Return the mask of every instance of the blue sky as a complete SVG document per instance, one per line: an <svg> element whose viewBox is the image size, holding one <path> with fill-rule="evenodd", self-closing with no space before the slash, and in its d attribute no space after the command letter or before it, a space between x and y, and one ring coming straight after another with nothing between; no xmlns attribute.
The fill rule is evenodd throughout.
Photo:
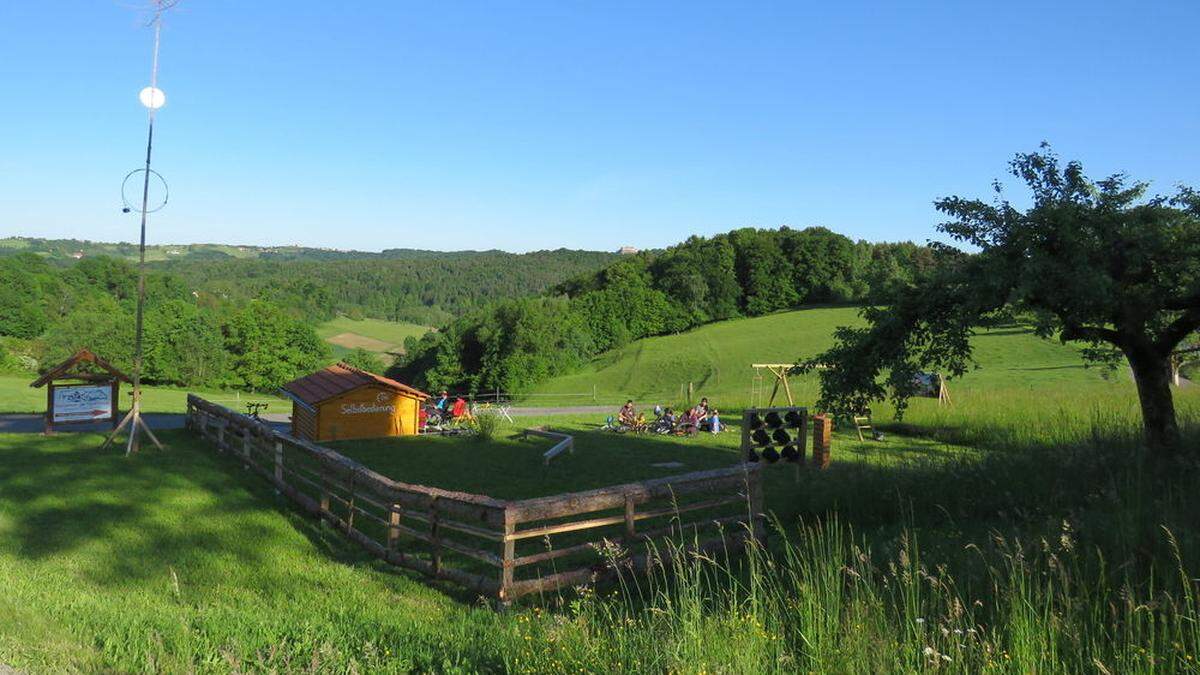
<svg viewBox="0 0 1200 675"><path fill-rule="evenodd" d="M535 2L446 3L183 0L164 28L160 80L169 100L157 119L155 165L171 184L171 204L151 221L150 243L226 242L358 248L504 249L654 247L742 226L823 225L858 239L925 241L939 220L931 200L950 194L985 196L1011 156L1047 140L1066 158L1080 158L1094 177L1124 170L1166 192L1179 182L1200 186L1200 2L777 3ZM133 241L137 219L120 213L120 181L144 153L145 115L135 96L148 82L152 37L129 0L0 2L0 234Z"/></svg>

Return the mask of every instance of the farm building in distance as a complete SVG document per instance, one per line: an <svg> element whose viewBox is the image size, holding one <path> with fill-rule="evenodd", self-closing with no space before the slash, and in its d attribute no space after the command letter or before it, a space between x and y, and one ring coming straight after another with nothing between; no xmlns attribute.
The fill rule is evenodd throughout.
<svg viewBox="0 0 1200 675"><path fill-rule="evenodd" d="M316 442L418 434L418 414L421 405L429 395L394 380L359 369L344 363L339 363L283 385L281 392L293 401L292 434L296 437Z"/></svg>

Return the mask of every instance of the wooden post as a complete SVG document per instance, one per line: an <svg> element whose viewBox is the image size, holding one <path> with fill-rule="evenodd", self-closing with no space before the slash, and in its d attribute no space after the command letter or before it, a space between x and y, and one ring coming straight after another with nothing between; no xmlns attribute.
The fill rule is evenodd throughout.
<svg viewBox="0 0 1200 675"><path fill-rule="evenodd" d="M514 582L515 539L514 537L516 525L515 519L511 509L506 508L504 512L504 534L502 556L502 568L499 595L501 602L506 604L511 601L510 591Z"/></svg>
<svg viewBox="0 0 1200 675"><path fill-rule="evenodd" d="M635 520L635 503L632 495L626 494L624 502L624 518L625 534L631 544L636 535Z"/></svg>
<svg viewBox="0 0 1200 675"><path fill-rule="evenodd" d="M330 513L330 499L328 491L328 486L327 467L321 463L321 488L319 509L321 514L325 515Z"/></svg>
<svg viewBox="0 0 1200 675"><path fill-rule="evenodd" d="M434 577L439 577L441 569L441 552L439 518L438 496L431 497L430 508L430 519L429 521L430 529L432 568L432 573Z"/></svg>
<svg viewBox="0 0 1200 675"><path fill-rule="evenodd" d="M274 474L276 483L281 487L284 485L283 470L283 443L277 440L274 445Z"/></svg>
<svg viewBox="0 0 1200 675"><path fill-rule="evenodd" d="M742 455L740 459L741 462L747 462L751 445L750 444L750 438L751 432L749 422L749 418L752 413L756 412L755 408L744 410L741 427L741 449Z"/></svg>
<svg viewBox="0 0 1200 675"><path fill-rule="evenodd" d="M55 389L55 385L52 383L47 384L47 404L44 428L44 434L48 435L53 433L53 393Z"/></svg>
<svg viewBox="0 0 1200 675"><path fill-rule="evenodd" d="M119 421L119 380L114 378L111 383L111 392L110 396L111 404L111 416L110 420L111 428L115 429ZM185 422L190 426L191 403L189 399L188 406L188 420Z"/></svg>
<svg viewBox="0 0 1200 675"><path fill-rule="evenodd" d="M815 468L828 468L830 461L832 419L827 415L814 416L812 464Z"/></svg>
<svg viewBox="0 0 1200 675"><path fill-rule="evenodd" d="M762 469L760 468L752 474L747 473L748 507L750 512L751 522L749 523L753 537L760 543L766 545L766 530L763 522L764 500L762 480Z"/></svg>
<svg viewBox="0 0 1200 675"><path fill-rule="evenodd" d="M393 503L390 510L389 517L389 526L387 538L387 547L388 551L394 552L398 549L399 532L403 511L403 507L398 503Z"/></svg>
<svg viewBox="0 0 1200 675"><path fill-rule="evenodd" d="M217 439L216 444L220 452L225 452L224 439L224 435L226 424L219 422L217 430Z"/></svg>

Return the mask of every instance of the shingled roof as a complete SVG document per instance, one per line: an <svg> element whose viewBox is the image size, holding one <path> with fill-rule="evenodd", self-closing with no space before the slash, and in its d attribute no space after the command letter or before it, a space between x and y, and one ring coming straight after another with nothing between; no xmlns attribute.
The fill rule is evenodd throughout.
<svg viewBox="0 0 1200 675"><path fill-rule="evenodd" d="M352 366L343 361L306 376L289 382L280 389L290 398L311 407L365 385L377 385L421 399L429 399L429 395L414 388L396 381Z"/></svg>

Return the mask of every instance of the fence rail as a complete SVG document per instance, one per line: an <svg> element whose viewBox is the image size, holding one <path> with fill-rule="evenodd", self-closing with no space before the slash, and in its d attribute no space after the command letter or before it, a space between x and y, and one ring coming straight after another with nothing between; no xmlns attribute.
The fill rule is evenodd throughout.
<svg viewBox="0 0 1200 675"><path fill-rule="evenodd" d="M329 522L352 541L386 562L459 584L505 602L530 593L544 592L588 582L609 574L614 550L620 549L622 563L641 570L655 563L654 544L670 536L705 550L763 537L761 472L757 465L743 465L536 499L507 500L398 482L332 450L277 431L266 424L193 395L188 395L187 427L262 476L300 507Z"/></svg>

